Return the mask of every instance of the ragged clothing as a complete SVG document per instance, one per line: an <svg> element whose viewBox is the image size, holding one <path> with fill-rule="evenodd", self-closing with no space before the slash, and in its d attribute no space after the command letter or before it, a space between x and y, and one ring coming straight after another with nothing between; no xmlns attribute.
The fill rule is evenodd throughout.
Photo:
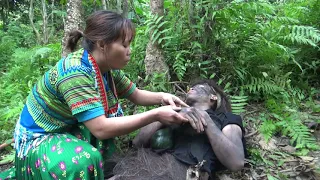
<svg viewBox="0 0 320 180"><path fill-rule="evenodd" d="M210 174L219 170L226 169L219 161L212 148L208 138L206 134L199 134L189 133L185 132L185 128L170 128L168 129L162 129L158 131L168 132L166 130L170 133L163 133L162 142L164 138L167 142L168 141L172 141L173 146L158 149L154 149L155 152L162 153L166 152L170 153L177 159L181 162L189 166L194 166L198 164L203 161L205 161L199 170L206 172ZM245 156L247 156L246 146L244 137L245 131L242 124L242 120L240 116L230 113L217 112L210 109L206 111L219 129L222 130L226 126L230 124L235 124L239 126L242 130L242 140ZM190 126L188 123L184 126ZM171 138L170 140L167 138Z"/></svg>

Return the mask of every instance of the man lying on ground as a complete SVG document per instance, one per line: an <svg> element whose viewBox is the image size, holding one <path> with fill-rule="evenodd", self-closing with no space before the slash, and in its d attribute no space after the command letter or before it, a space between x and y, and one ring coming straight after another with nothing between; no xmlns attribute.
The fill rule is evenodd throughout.
<svg viewBox="0 0 320 180"><path fill-rule="evenodd" d="M139 149L137 155L133 157L127 157L118 163L114 169L115 174L114 179L211 179L213 173L226 168L233 171L237 171L243 168L246 152L244 136L244 130L241 117L231 113L231 105L222 89L218 87L214 81L210 80L203 80L194 84L187 94L186 102L190 107L182 109L179 113L193 121L187 124L183 124L178 126L166 126L158 122L150 124L147 126L143 127L132 143L137 147L144 147ZM150 151L149 146L155 153Z"/></svg>

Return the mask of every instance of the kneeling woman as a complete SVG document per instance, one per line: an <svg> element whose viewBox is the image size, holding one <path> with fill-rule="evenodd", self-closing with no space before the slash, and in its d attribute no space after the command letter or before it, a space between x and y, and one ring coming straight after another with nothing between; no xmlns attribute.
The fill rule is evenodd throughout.
<svg viewBox="0 0 320 180"><path fill-rule="evenodd" d="M115 13L107 11L98 11L87 18L85 32L75 31L71 33L68 42L68 46L71 51L75 50L78 39L83 38L83 48L71 53L67 57L62 59L41 78L33 88L28 97L16 126L14 136L16 153L15 168L0 174L0 179L13 178L26 180L31 179L103 179L103 166L109 166L104 163L103 158L110 156L114 150L113 137L126 134L153 122L158 121L165 124L188 122L189 121L175 111L174 105L186 105L179 98L167 93L155 93L138 89L125 75L121 70L130 60L130 43L134 36L134 29L132 23L128 20ZM130 116L123 116L123 112L119 103L119 98L127 98L137 105L145 105L168 104L172 106L163 106L143 113Z"/></svg>

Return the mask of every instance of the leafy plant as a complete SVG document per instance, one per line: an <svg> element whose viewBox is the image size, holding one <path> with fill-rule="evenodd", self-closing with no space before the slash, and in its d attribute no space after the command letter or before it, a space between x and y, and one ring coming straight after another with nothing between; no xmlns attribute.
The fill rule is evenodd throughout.
<svg viewBox="0 0 320 180"><path fill-rule="evenodd" d="M316 140L312 135L308 127L303 124L299 118L299 116L295 114L291 114L287 117L286 118L282 118L281 116L274 114L273 116L279 120L281 120L276 124L281 127L281 130L284 135L288 135L291 139L291 144L297 144L294 146L298 149L302 149L306 148L314 150L319 148L319 147L316 142Z"/></svg>
<svg viewBox="0 0 320 180"><path fill-rule="evenodd" d="M308 152L308 150L314 150L320 148L317 144L315 139L307 126L303 124L302 118L300 117L299 112L295 109L290 108L284 104L277 102L273 99L269 99L266 104L270 112L261 117L262 121L263 121L259 128L260 131L266 140L269 140L276 132L280 132L284 135L290 137L290 141L296 148L302 152Z"/></svg>
<svg viewBox="0 0 320 180"><path fill-rule="evenodd" d="M163 41L166 40L173 38L169 36L163 36L167 34L165 33L171 30L170 28L165 29L165 24L168 24L168 21L164 20L164 16L161 16L153 15L145 22L147 27L147 28L145 32L146 34L150 33L152 35L150 36L152 44L156 43L162 45L160 44L164 44Z"/></svg>
<svg viewBox="0 0 320 180"><path fill-rule="evenodd" d="M248 96L231 96L230 100L231 102L232 112L236 114L241 114L239 113L245 112L245 107L247 104L248 100Z"/></svg>
<svg viewBox="0 0 320 180"><path fill-rule="evenodd" d="M10 153L3 156L2 156L1 160L2 159L0 162L0 166L1 165L7 164L14 161L15 157L15 150L12 150Z"/></svg>
<svg viewBox="0 0 320 180"><path fill-rule="evenodd" d="M268 141L269 141L272 136L274 135L277 129L277 127L275 123L273 122L275 121L269 120L264 120L259 129L261 133L267 142Z"/></svg>

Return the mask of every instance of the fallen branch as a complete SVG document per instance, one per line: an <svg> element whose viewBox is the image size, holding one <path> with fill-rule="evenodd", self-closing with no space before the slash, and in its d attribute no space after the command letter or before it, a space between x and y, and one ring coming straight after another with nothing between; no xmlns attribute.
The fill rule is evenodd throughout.
<svg viewBox="0 0 320 180"><path fill-rule="evenodd" d="M243 117L245 117L246 116L257 112L261 110L260 109L256 109L256 110L251 111L244 114Z"/></svg>
<svg viewBox="0 0 320 180"><path fill-rule="evenodd" d="M250 137L258 133L258 130L256 130L244 136L246 138Z"/></svg>
<svg viewBox="0 0 320 180"><path fill-rule="evenodd" d="M180 86L175 83L174 84L175 88L176 87L185 94L187 94Z"/></svg>
<svg viewBox="0 0 320 180"><path fill-rule="evenodd" d="M7 161L2 161L0 162L0 166L12 163L14 161L12 160L5 160Z"/></svg>
<svg viewBox="0 0 320 180"><path fill-rule="evenodd" d="M10 139L6 141L2 144L0 146L0 150L1 150L8 146L15 141L14 140L13 138L11 139Z"/></svg>

